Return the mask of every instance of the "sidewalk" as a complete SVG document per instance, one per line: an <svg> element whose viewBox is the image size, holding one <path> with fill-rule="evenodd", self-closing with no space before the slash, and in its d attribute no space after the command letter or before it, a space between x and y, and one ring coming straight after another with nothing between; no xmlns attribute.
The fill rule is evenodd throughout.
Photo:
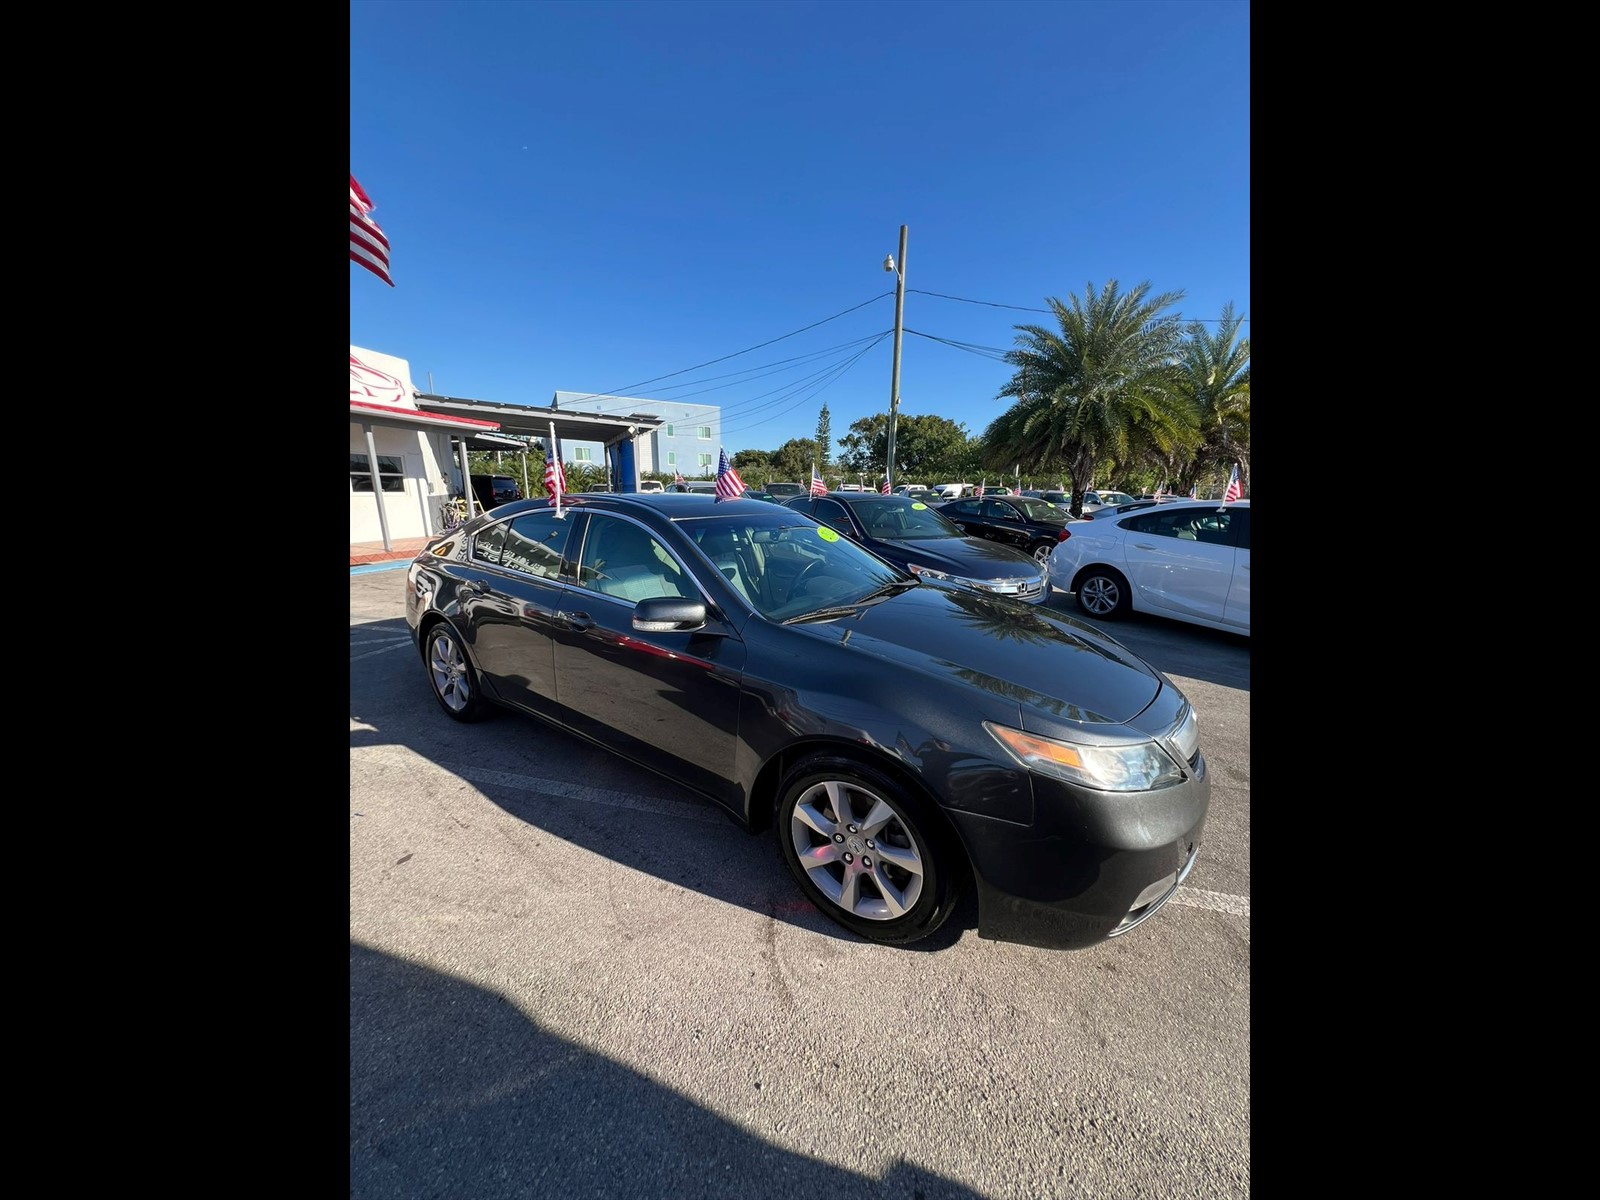
<svg viewBox="0 0 1600 1200"><path fill-rule="evenodd" d="M430 539L421 537L391 539L392 550L385 552L382 541L350 544L350 567L389 562L408 562L418 554Z"/></svg>

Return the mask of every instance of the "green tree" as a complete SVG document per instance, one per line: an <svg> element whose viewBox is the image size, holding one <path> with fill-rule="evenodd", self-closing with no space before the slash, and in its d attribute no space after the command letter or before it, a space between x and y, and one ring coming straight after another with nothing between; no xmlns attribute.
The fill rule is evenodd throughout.
<svg viewBox="0 0 1600 1200"><path fill-rule="evenodd" d="M830 466L832 445L830 416L826 401L822 406L816 430L817 465L820 472L826 477Z"/></svg>
<svg viewBox="0 0 1600 1200"><path fill-rule="evenodd" d="M771 458L774 475L772 479L804 483L809 480L811 468L816 456L815 443L810 439L798 438L789 440L772 453Z"/></svg>
<svg viewBox="0 0 1600 1200"><path fill-rule="evenodd" d="M909 415L901 413L896 422L896 481L939 482L933 476L960 472L970 459L975 461L972 444L964 426L938 415ZM887 446L887 413L879 413L854 421L840 442L841 452L840 465L846 472L867 475L875 481L881 480Z"/></svg>
<svg viewBox="0 0 1600 1200"><path fill-rule="evenodd" d="M1182 360L1183 374L1179 383L1199 414L1200 445L1180 475L1182 492L1215 475L1227 478L1234 462L1240 462L1241 479L1247 486L1250 463L1250 342L1237 336L1243 318L1236 317L1231 301L1224 308L1217 330L1210 334L1200 322L1191 324Z"/></svg>
<svg viewBox="0 0 1600 1200"><path fill-rule="evenodd" d="M772 455L767 451L752 449L737 451L730 459L731 464L739 471L741 478L749 487L761 490L776 477L773 473Z"/></svg>
<svg viewBox="0 0 1600 1200"><path fill-rule="evenodd" d="M1149 447L1167 454L1193 439L1199 425L1198 413L1180 386L1181 318L1162 312L1183 298L1182 291L1151 295L1148 280L1123 293L1113 279L1100 292L1087 283L1084 297L1069 296L1070 304L1046 298L1060 328L1017 325L1016 346L1005 358L1017 371L995 398L1015 397L1016 403L990 425L984 436L983 468L1009 472L1014 463L1031 472L1066 469L1071 483L1071 512L1081 515L1084 490L1094 481L1094 468L1102 459L1125 465Z"/></svg>

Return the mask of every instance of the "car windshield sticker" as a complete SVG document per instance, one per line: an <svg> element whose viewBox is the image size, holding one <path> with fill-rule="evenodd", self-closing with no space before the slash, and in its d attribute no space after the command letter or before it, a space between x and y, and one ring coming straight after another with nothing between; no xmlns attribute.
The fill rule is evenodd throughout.
<svg viewBox="0 0 1600 1200"><path fill-rule="evenodd" d="M911 507L915 510L927 509L927 505L921 502L914 502Z"/></svg>
<svg viewBox="0 0 1600 1200"><path fill-rule="evenodd" d="M823 540L829 542L834 542L838 540L839 534L833 529L820 525L817 529L818 536Z"/></svg>

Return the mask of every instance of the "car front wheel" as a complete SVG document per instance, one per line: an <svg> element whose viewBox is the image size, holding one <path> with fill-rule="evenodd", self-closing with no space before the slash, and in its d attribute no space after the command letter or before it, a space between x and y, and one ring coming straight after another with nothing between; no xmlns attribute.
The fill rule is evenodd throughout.
<svg viewBox="0 0 1600 1200"><path fill-rule="evenodd" d="M1076 599L1081 610L1092 617L1113 618L1124 616L1132 606L1128 583L1120 573L1109 568L1095 567L1087 570L1078 577L1076 588Z"/></svg>
<svg viewBox="0 0 1600 1200"><path fill-rule="evenodd" d="M953 907L952 873L944 844L919 802L888 776L862 763L828 754L813 754L795 765L780 784L774 824L788 866L809 899L828 917L868 940L902 945L926 937L944 924Z"/></svg>

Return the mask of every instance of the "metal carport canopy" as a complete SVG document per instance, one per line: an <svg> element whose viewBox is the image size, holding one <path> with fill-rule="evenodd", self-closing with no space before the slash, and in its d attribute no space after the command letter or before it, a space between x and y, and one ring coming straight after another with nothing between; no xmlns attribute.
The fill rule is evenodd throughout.
<svg viewBox="0 0 1600 1200"><path fill-rule="evenodd" d="M548 439L553 421L558 442L564 440L599 442L607 446L658 429L666 423L665 418L655 414L600 415L542 406L527 406L420 393L415 393L415 399L420 409L437 414L499 422L500 433L531 438ZM596 397L599 403L608 397Z"/></svg>

